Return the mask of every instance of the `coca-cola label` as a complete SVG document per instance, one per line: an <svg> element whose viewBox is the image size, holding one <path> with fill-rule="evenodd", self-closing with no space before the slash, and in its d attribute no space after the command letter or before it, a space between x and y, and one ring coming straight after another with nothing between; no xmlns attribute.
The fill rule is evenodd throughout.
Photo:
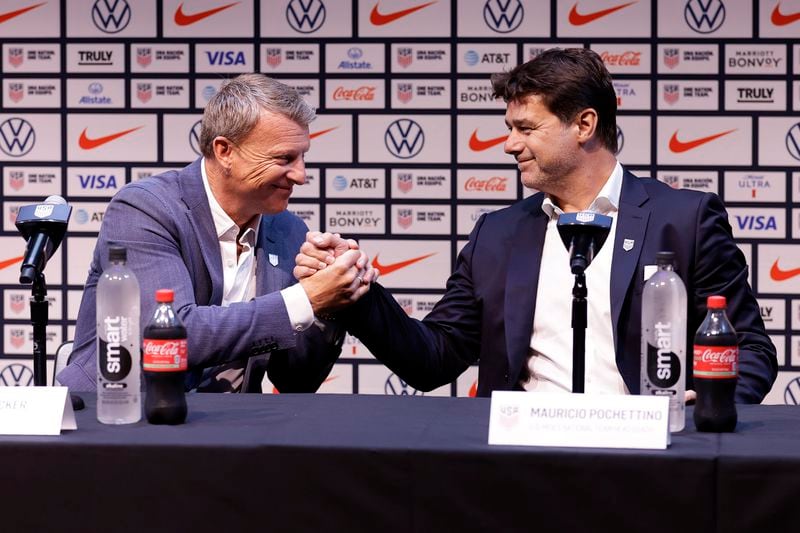
<svg viewBox="0 0 800 533"><path fill-rule="evenodd" d="M187 361L188 347L186 339L144 339L143 344L143 370L154 372L166 372L183 371L187 370Z"/></svg>
<svg viewBox="0 0 800 533"><path fill-rule="evenodd" d="M613 54L603 51L601 55L601 58L606 65L613 66L639 66L641 59L641 52L631 51L627 51L617 54Z"/></svg>
<svg viewBox="0 0 800 533"><path fill-rule="evenodd" d="M738 361L739 353L738 346L710 346L694 345L694 358L693 368L694 376L709 379L726 379L738 377Z"/></svg>
<svg viewBox="0 0 800 533"><path fill-rule="evenodd" d="M333 99L337 101L343 100L354 101L372 101L375 97L375 86L362 86L355 89L346 89L343 87L337 87L333 93Z"/></svg>
<svg viewBox="0 0 800 533"><path fill-rule="evenodd" d="M132 366L132 360L131 353L124 344L128 338L128 318L119 316L108 316L103 319L98 328L101 333L98 337L98 367L101 374L104 379L111 382L118 382L124 380L130 373Z"/></svg>
<svg viewBox="0 0 800 533"><path fill-rule="evenodd" d="M475 177L470 177L466 182L464 186L466 191L475 192L473 191L500 192L506 191L507 185L507 177L496 176L484 179Z"/></svg>

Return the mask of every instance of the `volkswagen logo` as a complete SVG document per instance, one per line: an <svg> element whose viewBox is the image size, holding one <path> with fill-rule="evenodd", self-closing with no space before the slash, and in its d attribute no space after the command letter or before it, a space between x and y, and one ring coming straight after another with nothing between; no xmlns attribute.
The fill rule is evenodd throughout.
<svg viewBox="0 0 800 533"><path fill-rule="evenodd" d="M33 383L33 371L27 366L20 363L13 363L6 366L0 373L0 386L14 387L21 386L31 386Z"/></svg>
<svg viewBox="0 0 800 533"><path fill-rule="evenodd" d="M286 10L286 17L289 24L294 30L300 33L312 33L318 30L323 26L326 15L326 8L322 0L291 0L288 4Z"/></svg>
<svg viewBox="0 0 800 533"><path fill-rule="evenodd" d="M198 120L192 127L189 133L189 139L190 145L192 149L198 156L201 155L200 141L201 127L202 121Z"/></svg>
<svg viewBox="0 0 800 533"><path fill-rule="evenodd" d="M786 135L786 146L788 150L790 155L795 159L800 160L800 123L796 123L795 125L790 128Z"/></svg>
<svg viewBox="0 0 800 533"><path fill-rule="evenodd" d="M425 394L410 386L396 375L393 372L387 379L385 383L384 391L386 395L417 396L417 395L422 396Z"/></svg>
<svg viewBox="0 0 800 533"><path fill-rule="evenodd" d="M617 155L622 151L624 144L624 135L622 129L617 125L616 129L617 147L615 154L616 155Z"/></svg>
<svg viewBox="0 0 800 533"><path fill-rule="evenodd" d="M517 29L521 24L524 18L524 9L520 0L487 0L484 6L483 13L484 20L489 28L498 33L508 33Z"/></svg>
<svg viewBox="0 0 800 533"><path fill-rule="evenodd" d="M126 28L130 21L131 17L131 8L126 0L97 0L92 7L92 19L96 27L103 32L111 34L117 33Z"/></svg>
<svg viewBox="0 0 800 533"><path fill-rule="evenodd" d="M30 152L34 147L36 138L34 128L27 120L17 117L13 117L6 120L0 124L0 149L6 154L12 157L20 157Z"/></svg>
<svg viewBox="0 0 800 533"><path fill-rule="evenodd" d="M785 389L784 398L785 404L790 405L796 405L800 404L800 377L798 377L788 383Z"/></svg>
<svg viewBox="0 0 800 533"><path fill-rule="evenodd" d="M403 159L409 159L419 154L424 146L425 138L424 132L418 123L409 119L398 119L391 123L387 129L385 135L385 145L389 152L396 157Z"/></svg>
<svg viewBox="0 0 800 533"><path fill-rule="evenodd" d="M703 34L713 33L723 25L726 14L726 9L722 0L687 0L684 10L684 17L687 24L693 31Z"/></svg>

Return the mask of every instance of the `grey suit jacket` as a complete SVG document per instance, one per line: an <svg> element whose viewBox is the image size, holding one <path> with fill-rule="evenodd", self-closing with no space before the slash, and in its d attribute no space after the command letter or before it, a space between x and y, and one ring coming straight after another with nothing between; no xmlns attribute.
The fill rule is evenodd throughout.
<svg viewBox="0 0 800 533"><path fill-rule="evenodd" d="M262 217L256 248L256 298L222 308L223 274L219 244L202 180L200 159L180 170L167 172L128 184L111 201L106 211L86 283L77 322L72 362L57 376L60 382L75 390L96 390L96 332L95 299L97 282L108 262L108 249L111 244L127 247L128 264L137 276L141 291L141 330L147 324L155 309L155 289L170 288L175 290L174 308L187 328L189 353L187 388L209 391L229 391L232 384L214 377L227 368L243 368L249 358L270 355L266 371L280 391L313 392L324 381L340 352L343 330L330 326L323 331L315 325L302 333L293 332L280 290L297 282L292 273L295 257L308 229L300 219L288 212Z"/></svg>

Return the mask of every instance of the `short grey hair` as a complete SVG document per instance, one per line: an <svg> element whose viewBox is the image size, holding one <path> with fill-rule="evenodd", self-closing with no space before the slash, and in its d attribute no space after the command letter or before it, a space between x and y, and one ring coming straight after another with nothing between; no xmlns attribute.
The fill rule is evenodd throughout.
<svg viewBox="0 0 800 533"><path fill-rule="evenodd" d="M314 109L304 101L296 89L261 74L249 73L240 75L224 83L220 89L209 101L205 109L201 125L200 146L202 154L206 157L213 156L213 139L218 136L223 136L235 143L239 143L254 129L263 111L284 115L302 126L307 126L316 116Z"/></svg>

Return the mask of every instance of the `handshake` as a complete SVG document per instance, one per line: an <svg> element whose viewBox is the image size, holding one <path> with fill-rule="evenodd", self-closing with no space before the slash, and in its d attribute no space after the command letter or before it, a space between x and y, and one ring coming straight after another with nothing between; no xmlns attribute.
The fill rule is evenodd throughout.
<svg viewBox="0 0 800 533"><path fill-rule="evenodd" d="M353 239L344 239L338 234L309 231L295 260L296 264L293 273L302 286L311 304L315 316L323 316L337 311L357 301L369 291L371 283L377 281L379 272L370 265L369 258Z"/></svg>

